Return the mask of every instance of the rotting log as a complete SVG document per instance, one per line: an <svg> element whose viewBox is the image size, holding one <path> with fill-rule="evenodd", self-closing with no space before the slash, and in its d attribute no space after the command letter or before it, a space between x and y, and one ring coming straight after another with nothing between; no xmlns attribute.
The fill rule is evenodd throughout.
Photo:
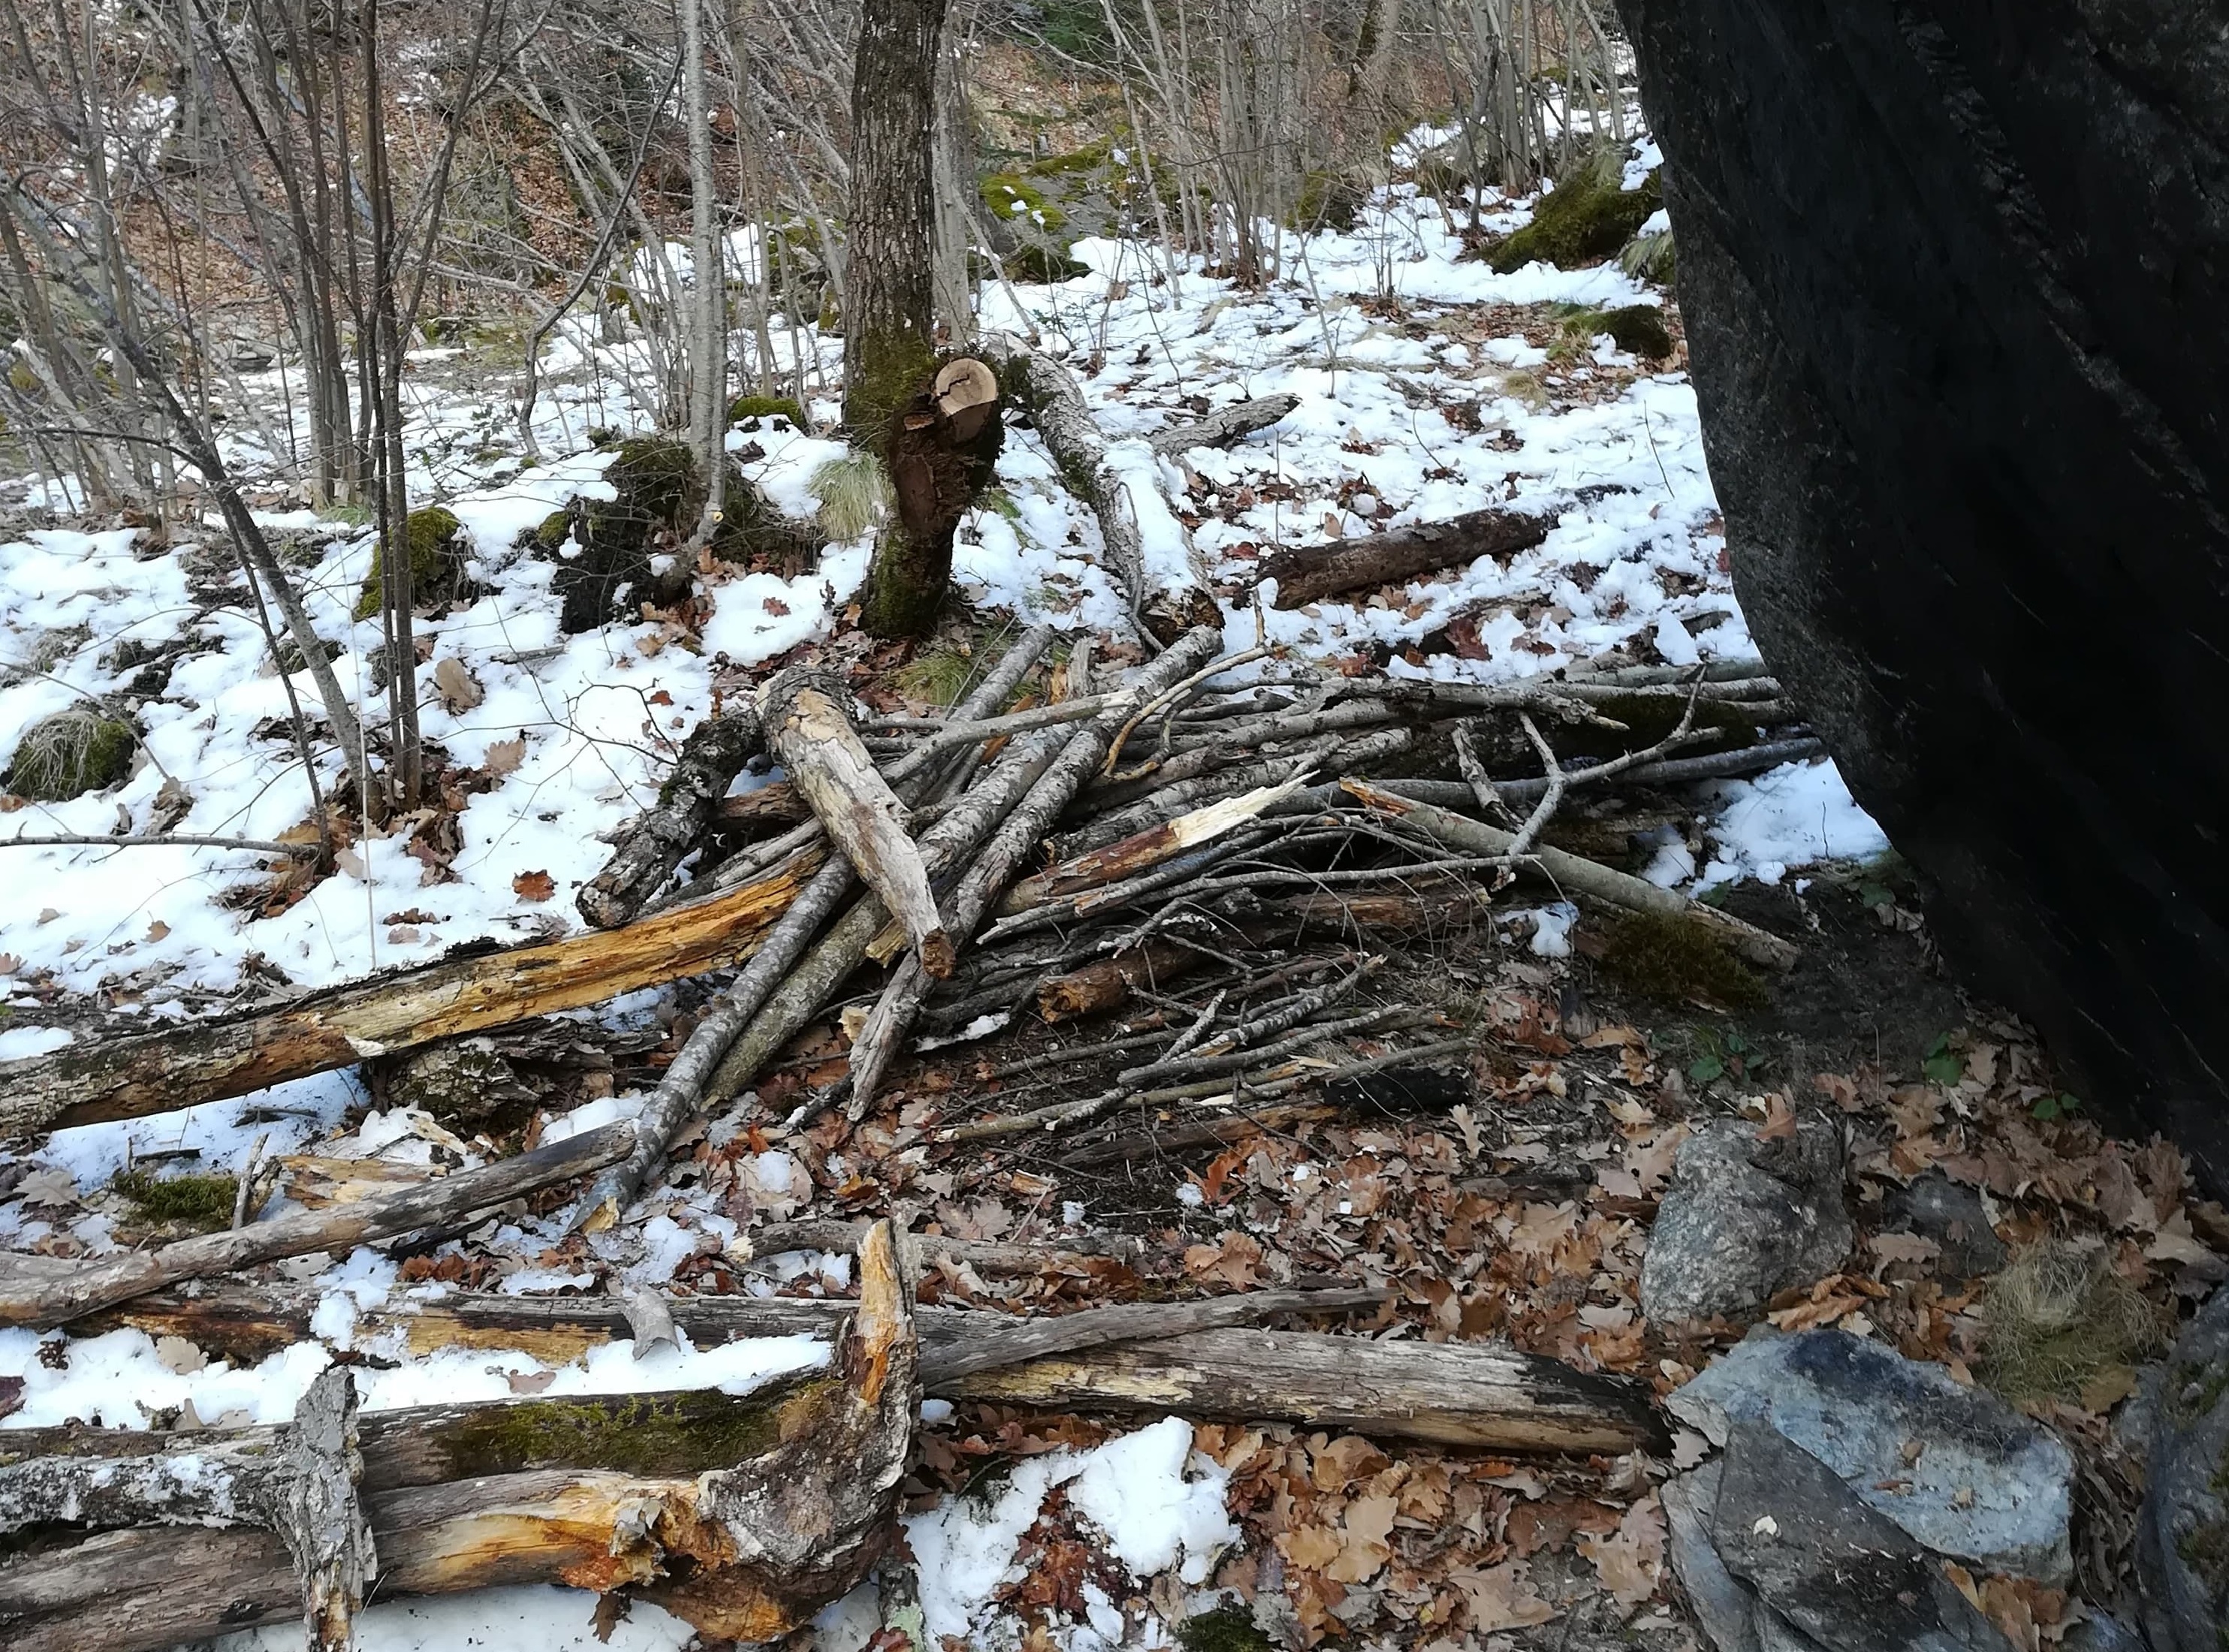
<svg viewBox="0 0 2229 1652"><path fill-rule="evenodd" d="M742 767L763 749L763 733L755 712L748 710L705 719L684 742L674 768L662 786L658 802L631 823L605 867L579 890L575 904L585 920L601 929L614 929L633 920L696 845Z"/></svg>
<svg viewBox="0 0 2229 1652"><path fill-rule="evenodd" d="M268 1261L323 1251L343 1253L357 1245L422 1230L444 1230L462 1219L624 1159L635 1145L636 1127L621 1120L510 1158L385 1195L293 1212L233 1230L179 1240L149 1250L80 1263L67 1272L0 1275L0 1325L55 1326L187 1279L231 1272Z"/></svg>
<svg viewBox="0 0 2229 1652"><path fill-rule="evenodd" d="M978 1373L947 1387L957 1397L1057 1409L1148 1410L1265 1421L1520 1453L1614 1454L1667 1449L1669 1437L1646 1384L1583 1372L1557 1360L1492 1344L1384 1341L1313 1333L1234 1328L1205 1331L1147 1344L1117 1346Z"/></svg>
<svg viewBox="0 0 2229 1652"><path fill-rule="evenodd" d="M909 831L907 808L877 768L844 710L848 695L831 673L809 667L793 667L776 674L759 690L759 711L768 744L838 849L905 929L924 967L936 979L949 978L955 964L955 948L942 923L921 849Z"/></svg>
<svg viewBox="0 0 2229 1652"><path fill-rule="evenodd" d="M364 1505L377 1551L376 1597L453 1592L504 1585L548 1582L650 1599L711 1639L762 1641L786 1636L852 1585L877 1558L890 1529L920 1401L909 1307L885 1225L860 1248L861 1298L832 1371L805 1372L736 1399L714 1392L526 1400L368 1414L360 1418ZM0 1640L14 1652L141 1652L293 1616L301 1610L294 1565L276 1533L251 1528L136 1527L77 1540L50 1530L0 1559ZM259 1430L155 1435L74 1430L69 1448L115 1456L187 1452L215 1437L237 1441ZM55 1451L67 1430L36 1431L0 1440L0 1462ZM276 1446L283 1430L259 1431Z"/></svg>
<svg viewBox="0 0 2229 1652"><path fill-rule="evenodd" d="M38 1057L0 1064L0 1138L17 1138L59 1128L145 1116L235 1096L422 1044L605 1001L619 994L734 965L748 957L820 865L819 853L806 851L753 883L702 904L680 907L624 927L395 971L298 997L273 1006L115 1038L86 1040Z"/></svg>
<svg viewBox="0 0 2229 1652"><path fill-rule="evenodd" d="M1557 522L1554 515L1490 507L1437 522L1412 524L1380 533L1349 537L1321 545L1283 548L1257 564L1260 579L1278 581L1273 607L1283 611L1344 593L1401 582L1443 568L1467 565L1482 556L1506 557L1542 543Z"/></svg>

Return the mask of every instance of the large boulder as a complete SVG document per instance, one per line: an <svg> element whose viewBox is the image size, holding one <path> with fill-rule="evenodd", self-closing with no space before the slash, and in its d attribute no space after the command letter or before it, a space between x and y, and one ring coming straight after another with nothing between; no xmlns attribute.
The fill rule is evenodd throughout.
<svg viewBox="0 0 2229 1652"><path fill-rule="evenodd" d="M2138 1573L2144 1623L2155 1652L2217 1652L2229 1642L2229 1289L2219 1290L2187 1327L2166 1366L2159 1392L2147 1477L2147 1495L2137 1520Z"/></svg>
<svg viewBox="0 0 2229 1652"><path fill-rule="evenodd" d="M2229 866L2221 827L2229 775L2229 6L2221 0L2070 0L2058 6L1866 5L1853 0L1622 0L1679 243L1679 282L1711 467L1723 504L1737 588L1763 651L1828 741L1854 793L1934 887L1937 934L1978 984L2033 1019L2095 1098L2176 1134L2216 1189L2228 1185Z"/></svg>

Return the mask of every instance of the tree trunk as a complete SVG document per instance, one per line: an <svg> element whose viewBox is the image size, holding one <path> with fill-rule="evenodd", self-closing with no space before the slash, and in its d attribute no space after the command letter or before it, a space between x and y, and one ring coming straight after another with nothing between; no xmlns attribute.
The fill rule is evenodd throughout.
<svg viewBox="0 0 2229 1652"><path fill-rule="evenodd" d="M877 440L891 411L918 388L935 363L934 133L939 41L947 0L866 0L857 47L852 87L851 203L845 335L845 420L856 441Z"/></svg>
<svg viewBox="0 0 2229 1652"><path fill-rule="evenodd" d="M861 624L880 636L922 636L934 628L948 587L955 532L960 518L991 478L1003 440L997 379L986 365L964 357L916 382L887 420L883 453L897 510L879 536L867 581Z"/></svg>

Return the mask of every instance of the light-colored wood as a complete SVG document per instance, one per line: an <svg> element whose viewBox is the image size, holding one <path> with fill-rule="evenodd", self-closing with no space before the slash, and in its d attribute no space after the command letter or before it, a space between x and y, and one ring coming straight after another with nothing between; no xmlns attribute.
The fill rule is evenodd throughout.
<svg viewBox="0 0 2229 1652"><path fill-rule="evenodd" d="M949 978L955 965L956 951L941 918L920 845L909 832L907 808L877 767L844 710L844 691L830 675L811 668L791 668L769 679L760 691L759 711L769 746L833 843L905 929L924 967L934 978Z"/></svg>
<svg viewBox="0 0 2229 1652"><path fill-rule="evenodd" d="M389 972L255 1011L119 1037L85 1039L46 1055L0 1064L0 1138L14 1138L82 1124L141 1117L233 1096L425 1043L599 1003L626 992L731 966L746 959L819 866L820 853L806 850L751 884L703 904L679 907L620 929Z"/></svg>
<svg viewBox="0 0 2229 1652"><path fill-rule="evenodd" d="M357 1426L357 1403L351 1375L344 1367L334 1366L319 1374L299 1402L278 1453L282 1467L271 1486L266 1516L286 1546L298 1580L310 1645L318 1652L344 1652L353 1644L353 1623L369 1580L378 1573L375 1539L357 1494L363 1469Z"/></svg>
<svg viewBox="0 0 2229 1652"><path fill-rule="evenodd" d="M1242 401L1215 410L1198 419L1148 435L1147 445L1158 454L1172 458L1198 447L1226 447L1245 436L1278 423L1299 405L1299 397L1288 392Z"/></svg>
<svg viewBox="0 0 2229 1652"><path fill-rule="evenodd" d="M1000 914L1013 914L1108 884L1156 866L1186 850L1211 841L1262 815L1301 790L1303 778L1296 776L1282 783L1262 787L1206 804L1100 848L1090 850L1016 883L994 910ZM1078 903L1078 912L1089 910L1088 903Z"/></svg>
<svg viewBox="0 0 2229 1652"><path fill-rule="evenodd" d="M622 1120L505 1160L389 1194L282 1216L234 1230L180 1240L154 1249L87 1263L67 1274L0 1277L0 1324L53 1327L187 1279L231 1272L268 1261L319 1251L344 1254L356 1245L424 1229L442 1229L466 1218L626 1158L636 1142L636 1126Z"/></svg>

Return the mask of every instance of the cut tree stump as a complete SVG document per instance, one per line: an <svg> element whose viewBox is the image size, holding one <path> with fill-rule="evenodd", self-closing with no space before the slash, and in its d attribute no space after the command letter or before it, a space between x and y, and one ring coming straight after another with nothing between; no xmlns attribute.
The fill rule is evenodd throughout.
<svg viewBox="0 0 2229 1652"><path fill-rule="evenodd" d="M0 1139L148 1115L229 1097L427 1043L605 1001L619 994L734 965L747 957L819 866L820 853L804 851L771 873L716 899L666 911L620 929L393 971L256 1010L120 1037L82 1041L45 1055L0 1064Z"/></svg>
<svg viewBox="0 0 2229 1652"><path fill-rule="evenodd" d="M1278 581L1274 607L1282 611L1344 593L1400 583L1440 569L1468 564L1481 556L1505 557L1542 543L1557 522L1554 515L1488 508L1442 521L1401 527L1382 533L1354 536L1321 545L1285 548L1262 559L1257 566L1260 579Z"/></svg>

